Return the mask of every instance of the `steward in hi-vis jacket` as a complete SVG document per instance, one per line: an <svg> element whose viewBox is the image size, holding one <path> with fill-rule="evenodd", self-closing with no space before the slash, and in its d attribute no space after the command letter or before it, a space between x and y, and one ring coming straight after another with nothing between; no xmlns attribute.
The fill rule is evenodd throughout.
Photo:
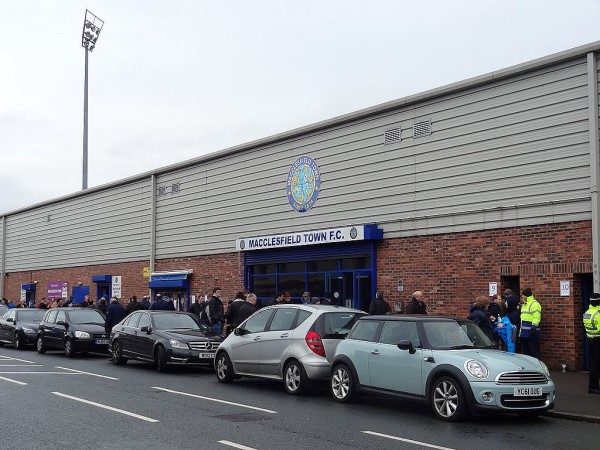
<svg viewBox="0 0 600 450"><path fill-rule="evenodd" d="M600 294L594 292L591 296L589 309L583 314L583 323L590 343L591 355L591 362L589 374L588 393L593 394L600 394L600 387L599 383L600 379Z"/></svg>
<svg viewBox="0 0 600 450"><path fill-rule="evenodd" d="M532 356L539 359L540 357L540 325L542 313L542 308L540 304L534 297L530 288L526 288L522 293L521 318L521 327L520 331L521 343L521 349L523 354Z"/></svg>

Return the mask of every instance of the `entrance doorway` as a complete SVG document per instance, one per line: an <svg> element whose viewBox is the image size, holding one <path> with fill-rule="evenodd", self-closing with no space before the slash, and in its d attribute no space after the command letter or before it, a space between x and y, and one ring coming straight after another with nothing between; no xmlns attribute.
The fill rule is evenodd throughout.
<svg viewBox="0 0 600 450"><path fill-rule="evenodd" d="M371 292L372 288L371 279L371 272L368 270L353 270L351 271L327 272L325 277L326 285L326 291L332 294L334 301L336 300L339 306L351 307L367 311L371 300Z"/></svg>

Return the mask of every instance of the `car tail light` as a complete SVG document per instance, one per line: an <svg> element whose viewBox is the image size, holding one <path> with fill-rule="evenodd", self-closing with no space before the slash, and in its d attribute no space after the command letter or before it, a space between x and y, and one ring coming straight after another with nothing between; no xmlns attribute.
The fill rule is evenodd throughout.
<svg viewBox="0 0 600 450"><path fill-rule="evenodd" d="M311 351L320 356L325 357L325 352L322 340L320 335L314 331L309 331L306 336L305 339L306 342Z"/></svg>

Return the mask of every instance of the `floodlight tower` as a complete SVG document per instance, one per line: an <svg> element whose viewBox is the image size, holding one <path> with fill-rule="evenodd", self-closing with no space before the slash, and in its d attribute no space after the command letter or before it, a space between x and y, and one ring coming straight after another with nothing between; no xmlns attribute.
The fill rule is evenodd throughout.
<svg viewBox="0 0 600 450"><path fill-rule="evenodd" d="M84 120L83 143L83 165L82 190L87 189L88 181L88 53L94 49L100 33L104 24L104 22L88 10L86 9L85 17L83 26L82 37L82 45L85 49L85 70L84 93Z"/></svg>

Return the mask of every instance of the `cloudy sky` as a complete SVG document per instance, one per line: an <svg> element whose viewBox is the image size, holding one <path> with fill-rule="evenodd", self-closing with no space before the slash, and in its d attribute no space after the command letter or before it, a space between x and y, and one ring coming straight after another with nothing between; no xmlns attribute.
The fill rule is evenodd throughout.
<svg viewBox="0 0 600 450"><path fill-rule="evenodd" d="M0 214L78 191L82 185L84 50L81 46L81 31L86 8L106 21L96 48L89 56L89 187L95 186L309 124L600 40L600 2L596 0L439 0L419 1L397 0L89 0L85 2L73 0L0 0Z"/></svg>

